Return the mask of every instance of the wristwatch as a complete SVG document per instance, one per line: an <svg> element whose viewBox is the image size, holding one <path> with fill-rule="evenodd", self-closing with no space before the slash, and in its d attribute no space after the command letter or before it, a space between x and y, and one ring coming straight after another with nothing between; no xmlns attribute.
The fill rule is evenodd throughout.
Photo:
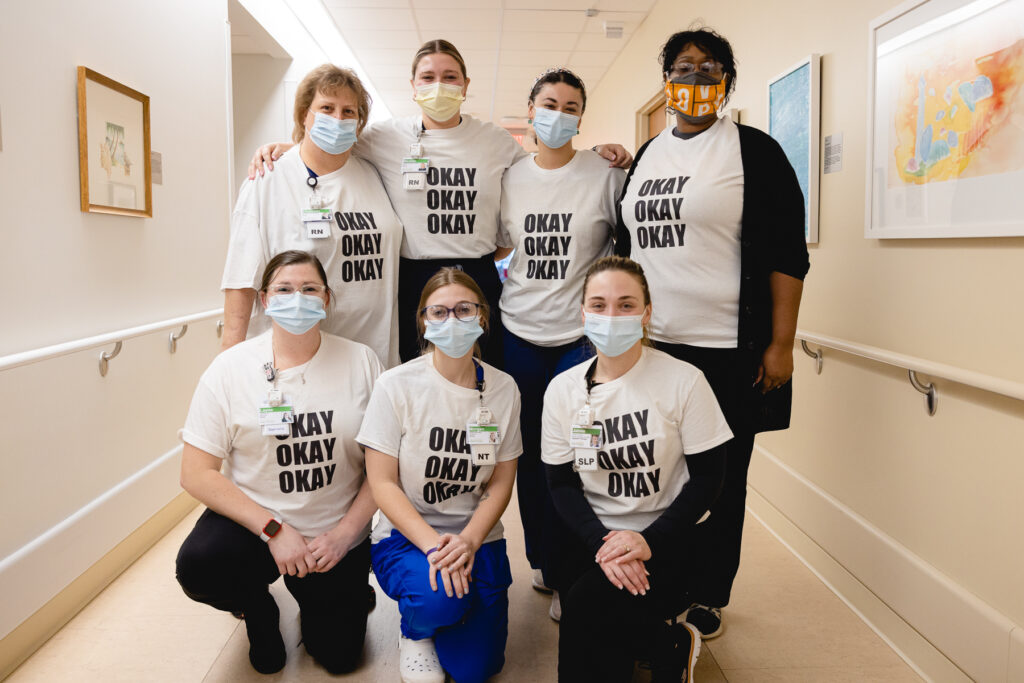
<svg viewBox="0 0 1024 683"><path fill-rule="evenodd" d="M267 543L273 537L282 529L282 520L278 517L274 517L267 522L260 533L260 539Z"/></svg>

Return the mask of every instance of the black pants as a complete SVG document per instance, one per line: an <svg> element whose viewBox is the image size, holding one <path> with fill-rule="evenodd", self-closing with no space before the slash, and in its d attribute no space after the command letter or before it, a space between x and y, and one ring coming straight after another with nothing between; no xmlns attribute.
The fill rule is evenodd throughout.
<svg viewBox="0 0 1024 683"><path fill-rule="evenodd" d="M632 677L634 661L639 658L656 659L669 651L671 637L665 619L676 615L689 603L687 594L679 579L682 572L683 554L653 558L646 563L651 589L644 595L634 596L625 589L620 590L610 583L601 568L593 561L593 555L575 537L564 544L559 555L568 586L560 591L562 614L559 629L558 681L562 682L628 682Z"/></svg>
<svg viewBox="0 0 1024 683"><path fill-rule="evenodd" d="M459 259L433 259L417 260L401 258L400 262L398 304L399 328L399 351L402 362L406 362L420 355L421 349L416 322L419 301L424 285L442 267L455 267L461 269L475 281L484 294L490 308L489 332L479 340L483 360L497 368L503 368L503 327L498 306L502 286L491 254L479 258Z"/></svg>
<svg viewBox="0 0 1024 683"><path fill-rule="evenodd" d="M267 589L280 575L268 546L257 536L233 521L207 509L201 516L180 549L176 560L177 578L187 597L222 610L253 615L273 611L273 598ZM301 578L285 575L285 585L300 607L302 637L308 652L331 671L354 670L360 658L365 636L368 605L367 577L370 561L370 543L368 539L348 552L333 569L325 573L313 573Z"/></svg>
<svg viewBox="0 0 1024 683"><path fill-rule="evenodd" d="M753 387L757 363L751 352L734 349L719 349L658 342L657 348L700 369L707 379L735 437L726 444L726 472L722 492L710 510L710 517L695 528L692 550L695 562L688 563L686 579L694 602L715 607L725 607L729 602L733 583L739 567L745 506L747 475L755 436L750 425L749 411L759 389Z"/></svg>

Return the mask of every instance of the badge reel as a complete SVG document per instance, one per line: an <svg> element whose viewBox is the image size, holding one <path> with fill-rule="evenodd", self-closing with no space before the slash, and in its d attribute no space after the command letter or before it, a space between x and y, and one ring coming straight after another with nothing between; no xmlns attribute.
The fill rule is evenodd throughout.
<svg viewBox="0 0 1024 683"><path fill-rule="evenodd" d="M429 158L424 156L422 145L418 141L410 145L409 155L402 159L401 169L404 189L410 191L417 191L426 189L427 172L429 167Z"/></svg>
<svg viewBox="0 0 1024 683"><path fill-rule="evenodd" d="M602 425L594 420L593 412L588 404L578 411L572 424L569 442L574 451L573 463L575 471L598 471L597 452L604 444L603 429Z"/></svg>
<svg viewBox="0 0 1024 683"><path fill-rule="evenodd" d="M290 434L292 424L294 420L294 409L290 401L276 385L276 370L270 362L263 366L268 381L274 383L273 387L267 391L267 395L258 409L258 422L264 436L281 436Z"/></svg>
<svg viewBox="0 0 1024 683"><path fill-rule="evenodd" d="M301 210L301 219L308 239L327 239L330 235L330 222L332 218L330 209L324 207L324 201L317 188L317 177L310 176L307 180L307 184L313 191L309 201L309 208Z"/></svg>
<svg viewBox="0 0 1024 683"><path fill-rule="evenodd" d="M486 407L482 406L477 409L474 422L468 422L466 428L467 440L471 450L474 465L494 465L496 461L495 457L497 448L501 443L501 436L499 427L494 422L492 412Z"/></svg>

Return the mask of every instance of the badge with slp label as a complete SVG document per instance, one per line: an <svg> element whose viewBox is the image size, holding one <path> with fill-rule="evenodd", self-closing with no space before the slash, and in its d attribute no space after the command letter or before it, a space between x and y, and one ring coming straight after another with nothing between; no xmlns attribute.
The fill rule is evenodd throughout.
<svg viewBox="0 0 1024 683"><path fill-rule="evenodd" d="M466 428L467 442L470 446L473 457L474 465L494 465L497 447L501 442L499 426L491 424L480 424L468 423Z"/></svg>
<svg viewBox="0 0 1024 683"><path fill-rule="evenodd" d="M572 425L569 442L574 451L574 470L579 471L594 471L598 470L597 454L598 450L603 444L603 430L600 422L590 425Z"/></svg>

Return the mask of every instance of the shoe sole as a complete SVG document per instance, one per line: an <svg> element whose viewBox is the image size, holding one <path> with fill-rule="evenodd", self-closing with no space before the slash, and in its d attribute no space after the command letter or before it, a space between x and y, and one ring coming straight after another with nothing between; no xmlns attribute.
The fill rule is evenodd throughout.
<svg viewBox="0 0 1024 683"><path fill-rule="evenodd" d="M724 633L724 619L720 619L718 628L714 631L705 635L697 629L697 631L700 635L701 640L710 640L718 637ZM689 608L676 617L678 623L682 623L691 624L687 620L690 609Z"/></svg>
<svg viewBox="0 0 1024 683"><path fill-rule="evenodd" d="M688 660L687 677L683 683L694 683L694 673L701 648L702 639L699 630L691 624L684 622L683 625L691 633L691 645Z"/></svg>

